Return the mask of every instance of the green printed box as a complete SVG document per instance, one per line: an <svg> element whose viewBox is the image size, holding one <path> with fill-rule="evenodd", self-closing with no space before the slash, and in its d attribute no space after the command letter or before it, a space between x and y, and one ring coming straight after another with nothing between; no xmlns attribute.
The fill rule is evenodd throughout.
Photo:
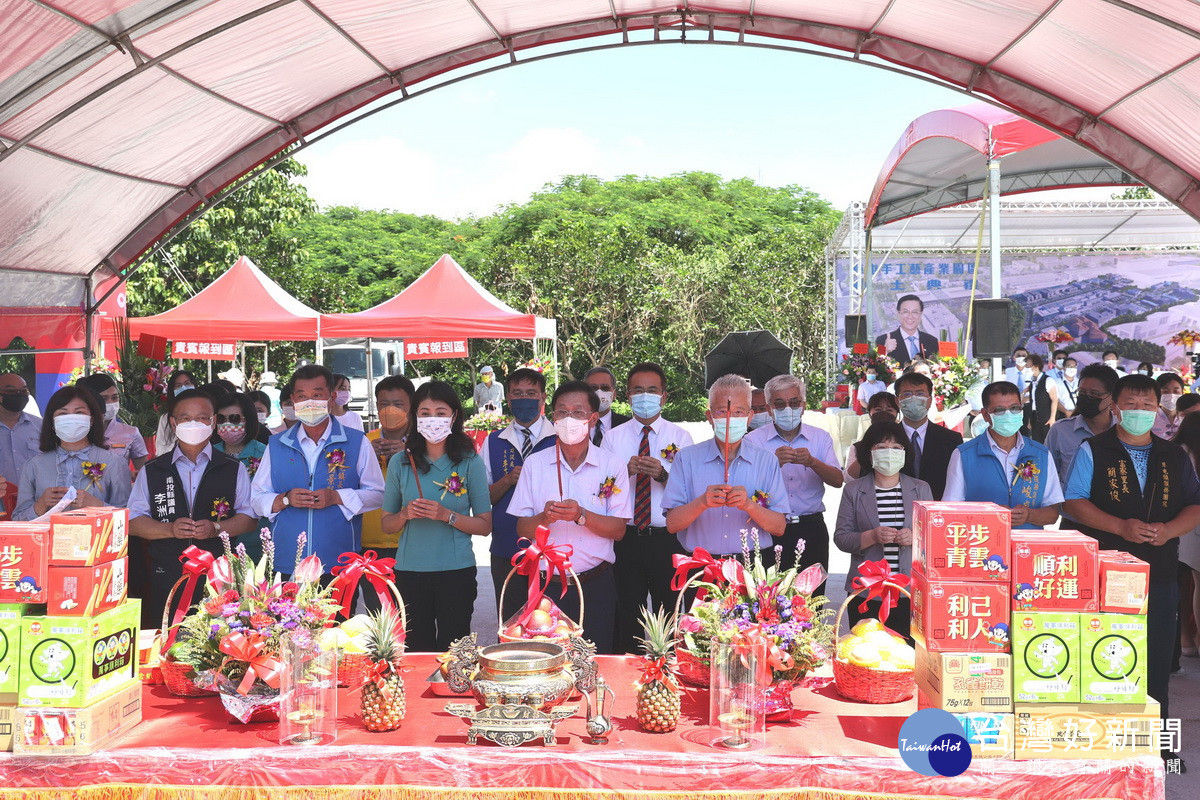
<svg viewBox="0 0 1200 800"><path fill-rule="evenodd" d="M130 600L116 608L92 618L43 616L27 617L23 620L21 642L21 670L19 687L19 705L64 708L79 708L90 704L118 690L136 675L137 663L136 641L140 622L140 600Z"/></svg>
<svg viewBox="0 0 1200 800"><path fill-rule="evenodd" d="M23 604L0 604L0 703L10 702L15 704L18 690L20 669L20 649L22 618L29 611L44 610L44 606L35 606Z"/></svg>
<svg viewBox="0 0 1200 800"><path fill-rule="evenodd" d="M1071 612L1019 612L1012 615L1012 646L1014 686L1014 700L1018 703L1078 703L1080 699L1080 614Z"/></svg>
<svg viewBox="0 0 1200 800"><path fill-rule="evenodd" d="M1146 683L1148 629L1145 615L1106 613L1080 613L1081 631L1081 702L1089 703L1143 704L1147 702Z"/></svg>

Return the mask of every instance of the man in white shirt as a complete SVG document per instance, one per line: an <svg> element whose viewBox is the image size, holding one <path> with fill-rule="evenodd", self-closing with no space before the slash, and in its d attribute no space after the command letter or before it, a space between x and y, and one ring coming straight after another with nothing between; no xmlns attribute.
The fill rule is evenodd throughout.
<svg viewBox="0 0 1200 800"><path fill-rule="evenodd" d="M509 405L514 421L501 431L494 431L488 435L480 451L489 484L493 526L490 547L492 580L501 623L519 611L526 597L527 587L523 576L514 573L510 581L503 608L499 607L501 592L505 580L512 568L511 560L518 550L517 518L508 510L526 459L530 454L554 445L554 426L544 415L546 396L545 375L533 369L520 368L507 375L507 390Z"/></svg>
<svg viewBox="0 0 1200 800"><path fill-rule="evenodd" d="M670 469L679 450L693 443L692 437L682 427L662 418L661 409L667 398L665 374L658 364L647 362L631 367L625 387L633 409L633 419L613 429L601 447L625 462L633 491L633 520L622 539L615 544L615 571L618 605L617 628L617 651L628 653L639 653L636 639L644 635L640 620L641 607L646 606L654 611L673 606L676 597L670 586L674 571L672 555L685 553L674 535L667 530L661 502Z"/></svg>
<svg viewBox="0 0 1200 800"><path fill-rule="evenodd" d="M490 366L486 366L481 369L481 382L476 385L473 396L476 412L487 411L500 412L505 398L504 387L495 380L494 368Z"/></svg>
<svg viewBox="0 0 1200 800"><path fill-rule="evenodd" d="M593 444L601 445L606 435L616 427L629 421L630 417L611 411L611 405L615 396L616 386L615 376L608 367L598 366L590 369L585 373L583 381L596 392L600 402L600 415L593 430L592 437Z"/></svg>
<svg viewBox="0 0 1200 800"><path fill-rule="evenodd" d="M509 511L518 518L517 527L520 536L533 539L539 526L549 528L551 544L571 546L571 564L581 586L585 607L584 636L596 645L598 653L613 654L617 605L616 586L611 564L615 561L614 543L624 537L633 509L626 464L590 442L590 433L599 415L599 399L593 390L580 380L559 385L551 401L558 446L530 454L520 475ZM579 622L580 596L572 580L564 597L559 577L550 579L548 596L571 618Z"/></svg>

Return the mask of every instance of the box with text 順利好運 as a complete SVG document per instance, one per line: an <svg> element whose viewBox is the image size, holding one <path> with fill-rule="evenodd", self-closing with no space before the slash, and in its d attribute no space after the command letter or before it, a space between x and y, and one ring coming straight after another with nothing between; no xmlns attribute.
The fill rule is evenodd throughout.
<svg viewBox="0 0 1200 800"><path fill-rule="evenodd" d="M955 713L976 712L1011 712L1013 706L1011 656L1007 653L966 652L960 653L930 652L921 639L916 638L915 678L920 692L930 706Z"/></svg>
<svg viewBox="0 0 1200 800"><path fill-rule="evenodd" d="M1141 614L1080 614L1081 640L1081 702L1086 703L1142 704L1147 701L1146 686L1148 631L1146 617Z"/></svg>
<svg viewBox="0 0 1200 800"><path fill-rule="evenodd" d="M142 718L142 684L133 680L119 687L111 694L87 706L78 708L38 707L17 707L16 714L14 744L14 755L63 756L86 756L113 744L138 724Z"/></svg>
<svg viewBox="0 0 1200 800"><path fill-rule="evenodd" d="M1016 739L1014 757L1019 760L1044 758L1065 759L1119 759L1148 755L1158 756L1160 752L1159 733L1162 729L1159 704L1152 700L1144 704L1119 705L1065 704L1015 705Z"/></svg>
<svg viewBox="0 0 1200 800"><path fill-rule="evenodd" d="M911 579L913 629L919 636L928 650L936 652L1009 652L1009 586L1004 584L929 579L921 570L913 569Z"/></svg>
<svg viewBox="0 0 1200 800"><path fill-rule="evenodd" d="M1098 545L1096 540L1074 531L1013 531L1012 536L1012 561L1013 611L1066 611L1093 612L1099 610L1098 583Z"/></svg>
<svg viewBox="0 0 1200 800"><path fill-rule="evenodd" d="M920 569L932 580L960 580L1007 584L1010 580L1009 573L1011 510L992 503L915 501L913 513L913 539L912 562L914 569Z"/></svg>
<svg viewBox="0 0 1200 800"><path fill-rule="evenodd" d="M1099 554L1100 611L1112 613L1146 614L1148 610L1148 595L1150 575L1150 568L1148 563L1121 551L1102 550Z"/></svg>
<svg viewBox="0 0 1200 800"><path fill-rule="evenodd" d="M46 601L46 572L50 538L48 525L33 523L11 522L0 522L0 603L42 603Z"/></svg>
<svg viewBox="0 0 1200 800"><path fill-rule="evenodd" d="M129 600L118 607L93 618L60 616L26 617L23 622L21 648L22 669L20 679L19 706L82 707L110 694L136 675L137 663L136 639L140 621L140 600Z"/></svg>
<svg viewBox="0 0 1200 800"><path fill-rule="evenodd" d="M126 600L128 591L127 572L128 557L92 566L50 566L48 570L48 593L47 614L55 616L77 616L92 617L114 608Z"/></svg>
<svg viewBox="0 0 1200 800"><path fill-rule="evenodd" d="M1080 699L1080 645L1079 614L1071 612L1016 612L1012 618L1012 640L1014 696L1016 703L1078 703Z"/></svg>
<svg viewBox="0 0 1200 800"><path fill-rule="evenodd" d="M69 566L90 566L115 560L126 556L128 552L128 508L97 507L53 514L50 519L51 535L51 549L48 563L52 565Z"/></svg>

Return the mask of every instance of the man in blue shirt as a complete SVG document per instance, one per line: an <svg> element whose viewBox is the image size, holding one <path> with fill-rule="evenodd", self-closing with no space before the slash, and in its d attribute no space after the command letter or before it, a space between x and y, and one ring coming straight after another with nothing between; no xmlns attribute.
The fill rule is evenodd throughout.
<svg viewBox="0 0 1200 800"><path fill-rule="evenodd" d="M15 373L0 374L0 511L12 511L16 501L17 489L21 468L27 460L40 453L39 440L41 428L41 420L25 411L30 396L25 380Z"/></svg>
<svg viewBox="0 0 1200 800"><path fill-rule="evenodd" d="M1170 718L1168 685L1176 633L1179 593L1177 580L1179 538L1200 524L1200 483L1190 457L1181 447L1151 434L1161 397L1159 385L1147 375L1129 375L1118 380L1111 396L1118 425L1082 443L1073 461L1065 495L1065 509L1081 530L1096 539L1102 549L1122 550L1150 564L1147 623L1147 692L1160 703L1163 720ZM1175 757L1164 751L1164 757Z"/></svg>
<svg viewBox="0 0 1200 800"><path fill-rule="evenodd" d="M1049 430L1044 443L1051 453L1060 476L1070 475L1071 464L1082 443L1089 438L1110 429L1115 423L1112 407L1112 392L1118 380L1116 372L1103 364L1093 363L1084 368L1080 376L1075 399L1077 413L1070 417L1056 422Z"/></svg>
<svg viewBox="0 0 1200 800"><path fill-rule="evenodd" d="M751 412L751 386L739 375L726 375L716 380L709 391L709 409L706 416L714 430L716 438L681 449L676 456L662 500L668 532L677 535L683 548L690 553L699 547L716 556L740 556L742 551L742 531L749 535L749 549L770 549L773 543L772 537L783 537L789 507L786 487L775 455L743 443Z"/></svg>

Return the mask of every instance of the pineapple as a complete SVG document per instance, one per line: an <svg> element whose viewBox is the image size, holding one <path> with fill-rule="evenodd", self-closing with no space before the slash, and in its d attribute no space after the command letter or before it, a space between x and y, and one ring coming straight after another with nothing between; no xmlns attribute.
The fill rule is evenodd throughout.
<svg viewBox="0 0 1200 800"><path fill-rule="evenodd" d="M638 639L645 658L642 675L637 683L636 706L636 717L643 730L654 732L669 732L675 730L679 722L681 703L681 689L675 677L675 659L673 646L676 634L676 620L673 614L668 618L665 609L652 614L643 607L642 620L646 635L644 639Z"/></svg>
<svg viewBox="0 0 1200 800"><path fill-rule="evenodd" d="M364 725L368 730L377 732L392 731L400 727L406 712L406 704L403 681L399 670L403 647L400 641L402 630L399 617L394 608L387 606L372 615L365 634L365 649L372 663L371 676L362 688L361 709ZM377 685L376 680L381 682L383 686Z"/></svg>

